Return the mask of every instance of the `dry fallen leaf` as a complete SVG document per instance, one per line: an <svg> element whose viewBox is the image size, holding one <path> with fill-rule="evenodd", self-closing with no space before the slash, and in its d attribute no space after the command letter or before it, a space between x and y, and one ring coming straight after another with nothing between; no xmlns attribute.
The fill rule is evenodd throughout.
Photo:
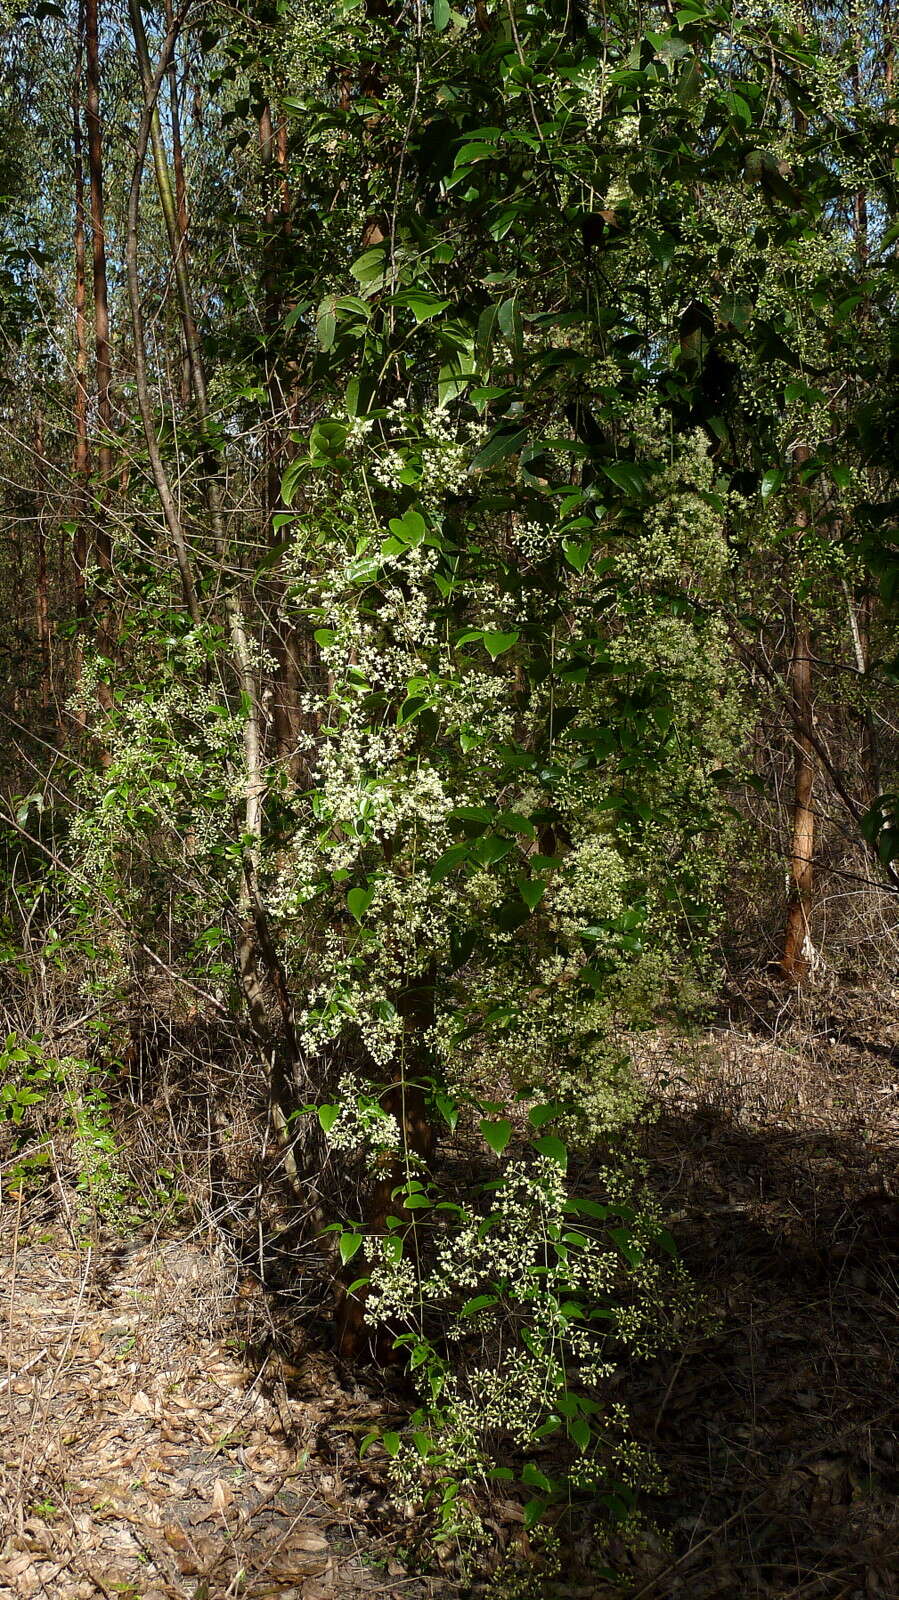
<svg viewBox="0 0 899 1600"><path fill-rule="evenodd" d="M291 1538L290 1543L291 1548L306 1551L312 1551L317 1552L329 1550L328 1540L320 1535L308 1530L300 1530Z"/></svg>
<svg viewBox="0 0 899 1600"><path fill-rule="evenodd" d="M335 1593L335 1575L333 1564L329 1563L328 1571L307 1581L302 1590L303 1600L331 1600Z"/></svg>
<svg viewBox="0 0 899 1600"><path fill-rule="evenodd" d="M212 1495L212 1507L217 1512L222 1513L234 1501L234 1491L223 1479L216 1479Z"/></svg>

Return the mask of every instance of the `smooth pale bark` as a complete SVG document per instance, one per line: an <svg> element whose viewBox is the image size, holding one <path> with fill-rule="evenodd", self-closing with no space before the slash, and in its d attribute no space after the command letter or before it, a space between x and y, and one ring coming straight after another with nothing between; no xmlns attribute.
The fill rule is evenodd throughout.
<svg viewBox="0 0 899 1600"><path fill-rule="evenodd" d="M810 636L807 621L796 620L789 678L795 725L794 781L789 862L791 885L781 965L785 976L797 984L806 979L811 969L813 950L810 934L810 919L813 901L814 881L815 817L812 803L817 764L815 748L811 738L813 681Z"/></svg>
<svg viewBox="0 0 899 1600"><path fill-rule="evenodd" d="M801 610L801 602L794 596L792 603L793 642L789 675L789 690L794 726L794 775L790 849L788 861L791 881L781 963L782 972L789 981L800 985L811 972L814 951L810 931L814 886L815 819L812 803L817 764L813 735L813 678L809 622ZM801 481L801 472L811 453L808 443L795 444L792 453L793 465L799 480L795 539L800 547L810 522L808 489ZM794 113L794 131L801 136L806 134L806 117L798 108ZM801 20L797 31L803 32Z"/></svg>
<svg viewBox="0 0 899 1600"><path fill-rule="evenodd" d="M789 673L789 692L794 730L794 772L791 831L788 865L791 882L781 962L782 973L792 982L799 984L810 974L814 951L809 932L814 888L815 818L812 802L817 766L817 758L813 735L813 674L809 623L802 613L798 602L794 602L793 621L793 642ZM799 544L809 526L808 492L800 485L796 523ZM798 444L793 451L794 465L799 472L810 456L808 445Z"/></svg>

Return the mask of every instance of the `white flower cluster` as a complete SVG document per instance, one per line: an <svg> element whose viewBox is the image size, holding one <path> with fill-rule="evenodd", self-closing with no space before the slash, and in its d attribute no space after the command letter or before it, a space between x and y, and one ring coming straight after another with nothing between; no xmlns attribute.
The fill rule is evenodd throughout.
<svg viewBox="0 0 899 1600"><path fill-rule="evenodd" d="M337 1119L328 1130L327 1136L330 1147L336 1151L351 1152L362 1151L371 1159L376 1160L386 1154L400 1149L400 1132L396 1118L386 1110L355 1074L347 1072L342 1075L338 1085L337 1098L340 1108Z"/></svg>

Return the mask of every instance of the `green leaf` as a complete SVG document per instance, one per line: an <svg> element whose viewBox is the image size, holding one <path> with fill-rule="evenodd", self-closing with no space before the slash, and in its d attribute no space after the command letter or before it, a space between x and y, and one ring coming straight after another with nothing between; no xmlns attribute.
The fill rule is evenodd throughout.
<svg viewBox="0 0 899 1600"><path fill-rule="evenodd" d="M593 552L593 547L591 541L583 541L569 540L564 542L563 549L566 561L578 572L583 572Z"/></svg>
<svg viewBox="0 0 899 1600"><path fill-rule="evenodd" d="M336 1105L325 1104L318 1107L318 1119L323 1131L327 1134L336 1121L340 1113L340 1107Z"/></svg>
<svg viewBox="0 0 899 1600"><path fill-rule="evenodd" d="M785 473L779 469L769 469L764 473L761 484L761 496L763 500L768 499L771 495L779 490L785 480Z"/></svg>
<svg viewBox="0 0 899 1600"><path fill-rule="evenodd" d="M424 519L416 510L408 509L401 518L390 519L389 526L394 536L408 546L416 546L422 542L427 531Z"/></svg>
<svg viewBox="0 0 899 1600"><path fill-rule="evenodd" d="M481 838L467 846L468 852L479 865L485 868L489 867L505 857L514 847L514 841L492 834Z"/></svg>
<svg viewBox="0 0 899 1600"><path fill-rule="evenodd" d="M324 351L330 350L334 344L336 332L335 296L329 295L320 303L316 315L316 332L320 348Z"/></svg>
<svg viewBox="0 0 899 1600"><path fill-rule="evenodd" d="M535 1147L540 1153L555 1162L564 1169L567 1167L568 1153L566 1145L555 1135L545 1135L534 1141Z"/></svg>
<svg viewBox="0 0 899 1600"><path fill-rule="evenodd" d="M358 1252L364 1242L362 1234L342 1233L339 1240L339 1251L342 1263L346 1265Z"/></svg>
<svg viewBox="0 0 899 1600"><path fill-rule="evenodd" d="M537 1525L547 1508L546 1503L542 1498L534 1497L526 1503L523 1513L525 1531L530 1531Z"/></svg>
<svg viewBox="0 0 899 1600"><path fill-rule="evenodd" d="M518 876L515 881L521 897L529 911L533 912L545 894L547 885L545 880L524 878L523 876Z"/></svg>
<svg viewBox="0 0 899 1600"><path fill-rule="evenodd" d="M723 296L719 303L718 308L722 321L728 322L739 331L744 330L752 316L754 308L752 301L743 296L731 294Z"/></svg>
<svg viewBox="0 0 899 1600"><path fill-rule="evenodd" d="M431 869L430 876L430 881L435 884L441 881L458 865L468 856L470 847L468 841L451 846L438 860Z"/></svg>
<svg viewBox="0 0 899 1600"><path fill-rule="evenodd" d="M351 265L350 272L360 284L368 284L373 282L383 275L385 266L386 252L384 245L378 245L368 250Z"/></svg>
<svg viewBox="0 0 899 1600"><path fill-rule="evenodd" d="M469 470L473 472L482 471L498 460L515 453L520 453L529 440L529 429L510 429L505 427L496 430L472 459Z"/></svg>
<svg viewBox="0 0 899 1600"><path fill-rule="evenodd" d="M469 1300L461 1307L460 1316L466 1316L473 1315L482 1310L487 1309L498 1302L498 1296L489 1294L481 1294Z"/></svg>
<svg viewBox="0 0 899 1600"><path fill-rule="evenodd" d="M591 1438L591 1429L589 1424L583 1417L572 1417L567 1424L567 1431L582 1452L588 1448Z"/></svg>
<svg viewBox="0 0 899 1600"><path fill-rule="evenodd" d="M354 919L360 924L372 900L374 893L374 884L366 888L356 887L349 891L346 898L347 907Z"/></svg>
<svg viewBox="0 0 899 1600"><path fill-rule="evenodd" d="M435 30L439 33L445 31L449 24L451 15L449 0L433 0L433 22Z"/></svg>
<svg viewBox="0 0 899 1600"><path fill-rule="evenodd" d="M679 102L682 106L687 106L693 103L698 97L701 90L704 74L702 66L699 59L695 57L683 66L677 81L676 95Z"/></svg>
<svg viewBox="0 0 899 1600"><path fill-rule="evenodd" d="M498 321L500 329L506 337L515 356L520 356L523 346L523 326L521 314L516 296L512 296L501 304L498 311Z"/></svg>
<svg viewBox="0 0 899 1600"><path fill-rule="evenodd" d="M533 1106L528 1113L528 1118L534 1128L539 1128L563 1113L565 1109L562 1105L553 1102Z"/></svg>
<svg viewBox="0 0 899 1600"><path fill-rule="evenodd" d="M484 632L483 637L483 642L489 654L494 660L514 646L520 636L518 630L506 633L494 632Z"/></svg>
<svg viewBox="0 0 899 1600"><path fill-rule="evenodd" d="M602 1204L579 1197L572 1197L564 1203L563 1210L567 1213L572 1213L587 1215L597 1220L604 1221L613 1213L611 1208Z"/></svg>
<svg viewBox="0 0 899 1600"><path fill-rule="evenodd" d="M444 1094L436 1094L435 1103L439 1112L446 1122L451 1131L455 1130L459 1116L459 1107L450 1097Z"/></svg>
<svg viewBox="0 0 899 1600"><path fill-rule="evenodd" d="M495 156L497 152L496 144L492 142L472 141L464 144L455 155L454 164L455 169L467 167L483 159Z"/></svg>
<svg viewBox="0 0 899 1600"><path fill-rule="evenodd" d="M475 343L481 365L485 368L489 365L489 357L497 324L498 306L492 303L480 315L478 320ZM498 398L504 391L495 388L478 389L473 391L471 397L474 402L480 405L482 398Z"/></svg>
<svg viewBox="0 0 899 1600"><path fill-rule="evenodd" d="M634 496L641 496L645 487L645 476L642 470L636 464L625 462L615 462L613 463L603 463L601 469L607 478L617 487L627 494Z"/></svg>
<svg viewBox="0 0 899 1600"><path fill-rule="evenodd" d="M283 474L281 484L281 498L286 506L291 505L298 486L306 470L307 464L301 456L294 461L290 463Z"/></svg>
<svg viewBox="0 0 899 1600"><path fill-rule="evenodd" d="M487 1143L494 1152L499 1155L506 1149L512 1134L512 1125L506 1120L491 1121L487 1120L482 1120L479 1125L482 1133Z"/></svg>
<svg viewBox="0 0 899 1600"><path fill-rule="evenodd" d="M522 1470L521 1479L522 1483L539 1488L548 1494L553 1489L549 1479L534 1462L528 1461Z"/></svg>
<svg viewBox="0 0 899 1600"><path fill-rule="evenodd" d="M401 1447L400 1435L395 1432L390 1431L384 1433L382 1437L382 1442L386 1452L392 1458L396 1457Z"/></svg>
<svg viewBox="0 0 899 1600"><path fill-rule="evenodd" d="M355 376L347 382L346 393L347 414L353 418L367 415L370 408L374 392L374 382L370 377L362 376Z"/></svg>
<svg viewBox="0 0 899 1600"><path fill-rule="evenodd" d="M412 721L425 709L433 704L432 698L428 696L417 695L407 697L400 706L397 712L397 727L401 727Z"/></svg>
<svg viewBox="0 0 899 1600"><path fill-rule="evenodd" d="M633 1236L629 1228L623 1226L610 1229L610 1236L617 1245L622 1254L632 1267L639 1265L644 1260L643 1251L633 1241Z"/></svg>
<svg viewBox="0 0 899 1600"><path fill-rule="evenodd" d="M476 373L472 348L457 351L451 358L440 367L438 374L438 403L441 408L445 407L450 401L461 396Z"/></svg>
<svg viewBox="0 0 899 1600"><path fill-rule="evenodd" d="M438 315L449 308L452 303L449 299L442 298L426 291L415 290L402 293L393 297L392 304L411 310L417 323L420 324Z"/></svg>

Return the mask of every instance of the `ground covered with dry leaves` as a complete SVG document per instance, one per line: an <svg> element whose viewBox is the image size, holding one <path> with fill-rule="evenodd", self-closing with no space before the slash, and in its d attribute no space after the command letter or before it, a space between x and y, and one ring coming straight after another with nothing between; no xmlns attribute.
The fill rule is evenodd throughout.
<svg viewBox="0 0 899 1600"><path fill-rule="evenodd" d="M61 1217L13 1200L0 1213L2 1352L0 1359L0 1600L112 1600L354 1600L371 1595L404 1600L477 1594L677 1600L886 1600L899 1592L899 994L784 1003L763 992L691 1039L647 1036L637 1054L658 1111L643 1140L649 1171L697 1287L704 1313L675 1354L620 1376L637 1438L653 1447L670 1483L641 1539L613 1542L611 1556L626 1581L617 1587L588 1576L598 1548L585 1524L563 1537L561 1584L535 1561L529 1580L499 1589L406 1572L402 1518L390 1502L376 1450L360 1469L356 1445L392 1400L347 1378L325 1351L308 1346L296 1365L247 1352L247 1283L219 1241L148 1237L133 1246L80 1245ZM493 1518L498 1543L527 1557L527 1541L511 1503Z"/></svg>
<svg viewBox="0 0 899 1600"><path fill-rule="evenodd" d="M326 1368L306 1374L306 1397L291 1398L281 1369L249 1371L242 1351L222 1336L222 1328L240 1321L241 1286L226 1258L197 1241L148 1242L130 1250L75 1249L58 1230L31 1229L15 1204L4 1211L0 1277L5 1319L5 1360L0 1376L0 1517L5 1535L0 1551L0 1598L41 1596L59 1600L174 1600L219 1600L238 1595L247 1600L329 1600L333 1596L426 1596L439 1591L427 1582L408 1582L389 1544L370 1529L373 1486L360 1498L343 1471L355 1461L354 1433L366 1430L380 1410L363 1392L340 1388Z"/></svg>

